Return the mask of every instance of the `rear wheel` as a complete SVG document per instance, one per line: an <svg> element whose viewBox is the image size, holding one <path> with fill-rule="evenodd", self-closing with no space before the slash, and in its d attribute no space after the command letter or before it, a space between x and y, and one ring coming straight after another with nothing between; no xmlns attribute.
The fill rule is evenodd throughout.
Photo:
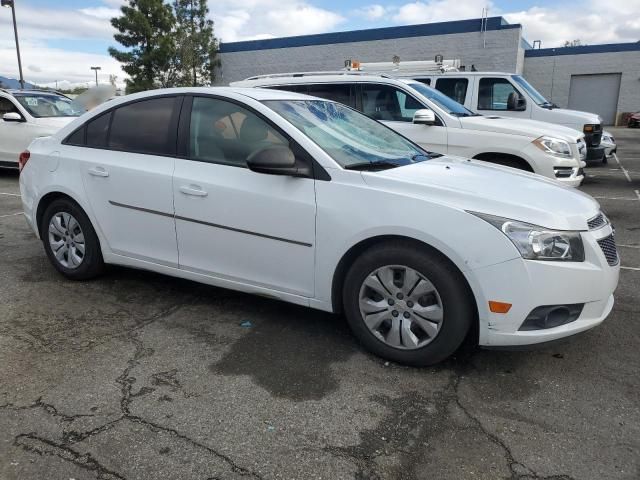
<svg viewBox="0 0 640 480"><path fill-rule="evenodd" d="M376 246L367 251L356 260L347 274L343 293L344 309L351 329L366 348L379 356L405 364L419 366L429 365L442 361L453 353L463 341L475 316L475 306L464 278L457 269L437 253L417 249L415 245L404 241Z"/></svg>
<svg viewBox="0 0 640 480"><path fill-rule="evenodd" d="M73 201L62 198L53 201L46 209L43 216L41 225L42 239L46 253L54 267L66 277L76 280L83 280L92 278L103 272L104 264L97 235L84 211Z"/></svg>

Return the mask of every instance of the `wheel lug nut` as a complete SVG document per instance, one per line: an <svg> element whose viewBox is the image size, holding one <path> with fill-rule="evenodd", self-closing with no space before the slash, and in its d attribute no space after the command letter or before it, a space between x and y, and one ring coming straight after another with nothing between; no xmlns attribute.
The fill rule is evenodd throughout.
<svg viewBox="0 0 640 480"><path fill-rule="evenodd" d="M396 295L399 300L402 300L403 298L403 294L401 293L397 293L397 295Z"/></svg>
<svg viewBox="0 0 640 480"><path fill-rule="evenodd" d="M388 304L391 306L393 306L395 302L393 299L389 298L388 300Z"/></svg>
<svg viewBox="0 0 640 480"><path fill-rule="evenodd" d="M399 312L395 310L392 311L392 316L395 317L397 317L399 314Z"/></svg>
<svg viewBox="0 0 640 480"><path fill-rule="evenodd" d="M411 308L412 308L414 304L413 303L412 301L408 301L407 304L408 307Z"/></svg>
<svg viewBox="0 0 640 480"><path fill-rule="evenodd" d="M410 313L408 312L404 312L403 316L405 317L403 318L408 318L406 319L410 318Z"/></svg>

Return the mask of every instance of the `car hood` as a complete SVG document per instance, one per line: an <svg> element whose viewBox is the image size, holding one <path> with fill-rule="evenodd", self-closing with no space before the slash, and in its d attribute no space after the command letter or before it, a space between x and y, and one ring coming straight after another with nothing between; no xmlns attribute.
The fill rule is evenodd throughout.
<svg viewBox="0 0 640 480"><path fill-rule="evenodd" d="M35 121L36 124L44 127L49 127L52 129L52 133L65 126L78 117L45 117L43 118L36 118Z"/></svg>
<svg viewBox="0 0 640 480"><path fill-rule="evenodd" d="M600 206L593 198L575 189L561 185L554 181L537 175L480 161L450 156L443 156L431 160L378 172L362 172L363 179L369 185L375 188L450 206L454 208L482 213L518 220L551 229L566 230L588 230L587 220L599 214Z"/></svg>
<svg viewBox="0 0 640 480"><path fill-rule="evenodd" d="M561 124L575 124L579 125L590 124L602 124L602 119L599 115L592 113L560 108L554 108L549 110L553 115L551 122Z"/></svg>
<svg viewBox="0 0 640 480"><path fill-rule="evenodd" d="M544 135L551 136L562 139L571 143L576 143L578 138L584 137L583 133L569 127L533 120L520 119L496 116L483 116L461 117L460 122L463 129L487 131L516 135L526 136L534 139Z"/></svg>

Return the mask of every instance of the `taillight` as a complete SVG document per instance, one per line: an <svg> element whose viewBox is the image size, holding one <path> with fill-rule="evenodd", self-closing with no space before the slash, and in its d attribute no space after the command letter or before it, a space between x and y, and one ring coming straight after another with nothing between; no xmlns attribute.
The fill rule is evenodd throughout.
<svg viewBox="0 0 640 480"><path fill-rule="evenodd" d="M23 170L27 163L30 157L30 151L26 150L21 153L20 152L18 164L19 164L19 169L20 173Z"/></svg>

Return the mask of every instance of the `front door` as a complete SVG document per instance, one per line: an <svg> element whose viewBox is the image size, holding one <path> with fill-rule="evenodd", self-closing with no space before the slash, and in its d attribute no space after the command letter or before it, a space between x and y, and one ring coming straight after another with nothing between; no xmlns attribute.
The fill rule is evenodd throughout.
<svg viewBox="0 0 640 480"><path fill-rule="evenodd" d="M309 297L313 295L316 202L313 179L271 175L253 172L247 168L246 158L254 152L271 145L289 145L289 140L260 116L244 107L231 101L206 96L194 97L191 110L186 159L177 159L174 177L174 197L180 268L238 282Z"/></svg>

